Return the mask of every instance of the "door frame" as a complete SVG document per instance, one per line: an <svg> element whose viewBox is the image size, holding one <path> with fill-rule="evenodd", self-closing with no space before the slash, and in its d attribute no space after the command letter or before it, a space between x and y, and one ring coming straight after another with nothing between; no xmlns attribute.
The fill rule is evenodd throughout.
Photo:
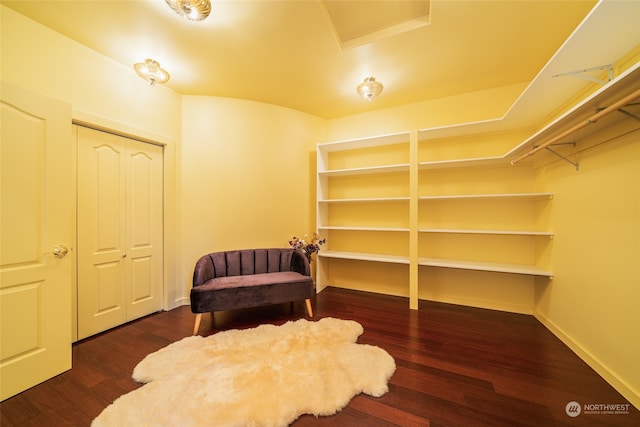
<svg viewBox="0 0 640 427"><path fill-rule="evenodd" d="M175 144L173 139L101 117L73 109L72 114L72 124L159 146L163 148L163 236L163 287L162 310L169 310L188 303L188 299L180 287L181 280L175 280L178 265L177 261L170 262L167 260L178 260L176 245L177 237L175 231L176 217L174 213L176 173L173 167L175 156ZM72 342L78 341L77 326L77 288L78 284L77 279L77 250L74 257L74 267L72 301ZM170 287L171 282L177 284L175 288ZM77 166L77 156L74 162Z"/></svg>

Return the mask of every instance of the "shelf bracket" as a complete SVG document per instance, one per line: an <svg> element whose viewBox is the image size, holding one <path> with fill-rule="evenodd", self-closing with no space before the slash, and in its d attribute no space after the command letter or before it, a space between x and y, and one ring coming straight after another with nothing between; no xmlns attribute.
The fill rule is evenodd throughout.
<svg viewBox="0 0 640 427"><path fill-rule="evenodd" d="M579 164L576 162L574 162L551 148L549 147L551 146L546 146L545 149L550 152L554 154L563 160L564 160L574 166L576 171L580 170L579 169ZM573 143L565 143L568 144L573 144L575 147L575 142Z"/></svg>
<svg viewBox="0 0 640 427"><path fill-rule="evenodd" d="M604 85L611 81L613 78L613 63L605 65L583 69L553 75L553 77L558 77L565 76L569 75L581 78ZM603 71L608 70L608 80L603 80L584 74L585 73L595 71Z"/></svg>
<svg viewBox="0 0 640 427"><path fill-rule="evenodd" d="M619 108L617 111L625 115L638 121L640 121L640 117L637 115L622 108ZM635 104L627 104L628 106L633 105L638 105L638 103L633 103Z"/></svg>
<svg viewBox="0 0 640 427"><path fill-rule="evenodd" d="M552 153L574 166L577 172L579 169L579 164L576 162L574 162L569 159L551 148L549 147L554 146L567 145L571 145L575 148L577 144L574 140L569 142L554 143L544 147L546 150ZM538 148L538 146L534 146L534 148Z"/></svg>

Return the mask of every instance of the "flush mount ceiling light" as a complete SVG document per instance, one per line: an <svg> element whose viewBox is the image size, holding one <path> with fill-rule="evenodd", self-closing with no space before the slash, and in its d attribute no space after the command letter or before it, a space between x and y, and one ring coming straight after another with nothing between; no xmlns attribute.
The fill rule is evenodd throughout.
<svg viewBox="0 0 640 427"><path fill-rule="evenodd" d="M368 101L370 101L377 97L382 91L383 85L375 80L375 77L366 77L363 82L357 86L357 92L360 96Z"/></svg>
<svg viewBox="0 0 640 427"><path fill-rule="evenodd" d="M161 68L159 63L152 59L145 59L144 63L135 63L134 68L137 74L141 77L148 81L153 85L156 83L164 83L168 81L170 77L169 73L165 70Z"/></svg>
<svg viewBox="0 0 640 427"><path fill-rule="evenodd" d="M168 5L179 15L192 21L201 21L208 17L211 11L211 4L210 0L165 0Z"/></svg>

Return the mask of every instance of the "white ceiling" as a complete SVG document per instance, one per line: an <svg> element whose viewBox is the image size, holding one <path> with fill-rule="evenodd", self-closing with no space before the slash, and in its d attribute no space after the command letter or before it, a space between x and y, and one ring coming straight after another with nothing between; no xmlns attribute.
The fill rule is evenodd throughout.
<svg viewBox="0 0 640 427"><path fill-rule="evenodd" d="M531 81L594 6L596 0L536 1L516 0L377 0L328 1L320 0L214 0L212 14L202 22L190 22L176 15L163 0L136 0L10 1L2 0L2 4L121 63L134 73L132 65L147 58L155 59L172 74L168 86L181 94L232 97L275 104L327 118L338 117L451 95ZM369 74L385 85L380 97L369 103L358 98L354 88Z"/></svg>

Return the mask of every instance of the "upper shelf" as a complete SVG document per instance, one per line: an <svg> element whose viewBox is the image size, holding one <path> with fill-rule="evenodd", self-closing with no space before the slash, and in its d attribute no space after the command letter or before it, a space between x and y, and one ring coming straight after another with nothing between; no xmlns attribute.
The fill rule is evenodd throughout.
<svg viewBox="0 0 640 427"><path fill-rule="evenodd" d="M421 196L418 199L422 201L451 200L485 199L549 199L553 198L553 193L505 193L483 194L471 194L449 195L443 195Z"/></svg>
<svg viewBox="0 0 640 427"><path fill-rule="evenodd" d="M321 225L317 228L324 230L349 231L377 231L400 232L409 232L410 230L409 228L395 227L380 227L358 226L321 226Z"/></svg>
<svg viewBox="0 0 640 427"><path fill-rule="evenodd" d="M409 257L405 256L383 254L350 252L340 251L320 251L317 256L321 257L343 259L365 261L370 261L387 263L410 264Z"/></svg>
<svg viewBox="0 0 640 427"><path fill-rule="evenodd" d="M353 198L331 199L319 199L317 203L369 203L392 202L406 202L410 201L410 197L381 197L377 198Z"/></svg>
<svg viewBox="0 0 640 427"><path fill-rule="evenodd" d="M410 132L401 132L399 133L389 134L385 135L348 140L324 143L318 144L318 149L326 152L339 151L388 145L403 143L408 143L410 139Z"/></svg>
<svg viewBox="0 0 640 427"><path fill-rule="evenodd" d="M446 234L464 234L487 235L519 236L540 236L553 238L554 234L553 232L541 231L513 230L494 230L472 229L449 229L427 228L421 228L417 230L421 233Z"/></svg>
<svg viewBox="0 0 640 427"><path fill-rule="evenodd" d="M569 110L538 131L511 151L505 157L513 158L510 163L514 164L534 154L548 146L555 143L568 142L568 138L576 139L580 136L593 132L596 125L601 129L630 116L624 108L640 98L640 62L636 64L609 82Z"/></svg>
<svg viewBox="0 0 640 427"><path fill-rule="evenodd" d="M353 175L376 174L388 173L409 172L410 164L396 164L394 165L389 165L366 167L342 169L338 169L325 171L318 171L319 176L346 176Z"/></svg>
<svg viewBox="0 0 640 427"><path fill-rule="evenodd" d="M433 258L424 258L420 257L418 261L419 265L436 267L460 269L507 273L547 277L553 279L553 273L549 271L534 265L528 265L512 264L472 261L457 260Z"/></svg>
<svg viewBox="0 0 640 427"><path fill-rule="evenodd" d="M457 168L491 166L508 165L508 162L506 161L504 156L493 156L489 157L469 158L461 159L419 162L419 170L427 170L440 169Z"/></svg>

